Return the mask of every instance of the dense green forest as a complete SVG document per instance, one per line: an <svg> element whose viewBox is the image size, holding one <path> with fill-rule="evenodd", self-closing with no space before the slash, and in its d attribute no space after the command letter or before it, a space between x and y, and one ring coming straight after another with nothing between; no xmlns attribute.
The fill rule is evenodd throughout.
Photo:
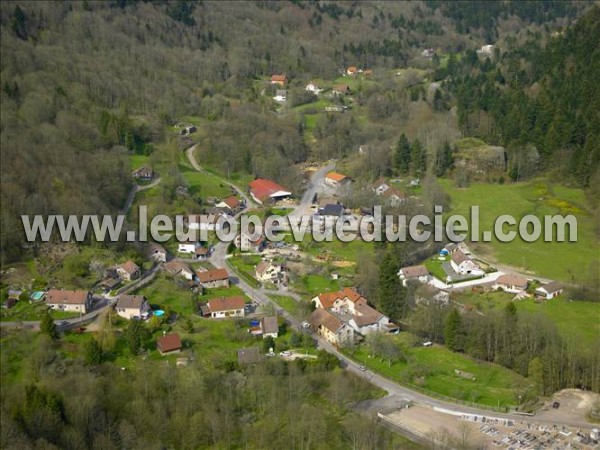
<svg viewBox="0 0 600 450"><path fill-rule="evenodd" d="M549 58L535 52L542 65L535 63L533 72L517 69L509 51L498 70L486 63L478 76L454 78L452 60L444 70L437 56L432 63L418 58L422 48L433 47L451 55L473 48L473 39L485 44L489 30L502 37L528 24L569 20L589 5L583 1L569 6L551 1L520 5L502 2L492 8L478 1L452 6L437 3L313 2L116 2L3 2L0 10L2 63L0 77L2 109L0 128L2 151L2 260L11 261L23 255L20 214L115 212L123 205L130 184L128 154L151 154L166 138L165 129L190 114L215 124L207 128L206 142L211 155L222 164L222 171L237 170L272 178L294 187L300 179L292 163L343 156L362 143L372 141L377 155L367 168L373 178L389 165L388 143L398 138L397 124L410 116L410 103L425 97L425 91L408 76L404 92L389 84L358 87L355 103L367 106L372 126L347 116L317 123L313 141L305 139L306 119L289 118L275 121L257 81L274 73L287 73L292 82L290 95L299 104L304 101L295 89L311 78L335 78L346 65L384 69L409 66L438 68L452 79L443 97L436 91L436 109L442 111L453 103L449 92L456 92L463 131L468 134L482 134L469 125L473 109L490 108L492 116L506 113L513 83L515 95L548 73L553 61L560 65L561 57L572 48L578 64L593 53L591 35L579 44L581 35L595 31L593 17L546 49L557 57ZM582 80L591 78L596 66L584 64L574 77L548 84L537 98L524 105L521 114L545 111L531 126L575 143L566 158L584 186L591 184L594 163L593 141L577 132L593 122L593 94ZM513 114L489 135L503 144L528 131L504 131L523 124L518 114ZM541 159L556 155L563 142L538 148ZM506 91L494 107L485 104L492 88ZM585 110L576 111L570 106L577 98L588 99ZM565 96L571 85L578 87L565 105L553 99ZM507 69L529 74L513 82ZM550 119L558 106L567 118ZM176 157L164 171L176 174ZM500 88L493 84L496 78L504 79ZM474 94L463 94L472 83ZM516 56L521 46L513 43Z"/></svg>
<svg viewBox="0 0 600 450"><path fill-rule="evenodd" d="M561 33L556 33L543 45L541 33L528 33L524 44L518 45L515 39L506 38L507 50L498 58L479 60L473 52L467 54L460 64L449 66L438 77L451 76L450 84L456 95L459 113L459 124L465 134L481 137L491 142L507 146L511 156L509 173L512 180L519 180L544 170L559 173L561 177L585 187L594 186L594 193L598 189L600 153L600 97L598 93L598 81L600 74L600 8L594 7L573 26Z"/></svg>
<svg viewBox="0 0 600 450"><path fill-rule="evenodd" d="M3 335L2 358L2 402L0 446L5 449L35 448L40 449L93 449L142 448L146 449L249 448L313 448L318 449L351 448L380 449L413 446L378 426L370 419L348 411L348 402L356 402L379 393L367 382L336 367L339 363L335 357L322 353L316 363L301 361L287 363L275 358L253 366L239 366L233 361L222 360L217 364L199 360L184 368L176 368L174 361L138 359L132 368L123 369L114 360L116 352L99 352L100 358L90 357L90 349L97 338L76 347L72 337L62 341L52 340L46 334L21 332Z"/></svg>

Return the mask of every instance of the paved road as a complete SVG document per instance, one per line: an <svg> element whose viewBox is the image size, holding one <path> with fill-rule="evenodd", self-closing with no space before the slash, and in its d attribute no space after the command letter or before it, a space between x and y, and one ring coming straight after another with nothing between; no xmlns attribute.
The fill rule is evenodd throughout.
<svg viewBox="0 0 600 450"><path fill-rule="evenodd" d="M98 316L107 308L112 306L117 302L118 296L111 296L105 293L104 295L94 296L94 309L88 313L84 314L79 317L55 320L55 323L59 329L66 330L92 321ZM150 281L155 276L162 266L161 264L157 264L150 270L144 273L143 277L119 290L119 294L124 294L133 290L137 289ZM24 321L22 322L4 321L0 323L0 327L21 327L35 330L39 329L40 321Z"/></svg>
<svg viewBox="0 0 600 450"><path fill-rule="evenodd" d="M158 178L146 185L141 185L135 184L131 189L129 193L125 204L122 210L121 210L120 214L127 214L127 213L131 207L135 197L137 193L154 187L158 185L162 180L161 178Z"/></svg>
<svg viewBox="0 0 600 450"><path fill-rule="evenodd" d="M228 185L232 188L244 199L246 203L246 207L249 208L257 206L255 202L251 198L245 191L233 183L223 178L209 172L204 169L197 161L194 154L197 147L197 143L186 150L186 155L189 161L193 168L197 171L213 177L218 178L222 182Z"/></svg>
<svg viewBox="0 0 600 450"><path fill-rule="evenodd" d="M484 409L451 403L429 396L400 385L371 371L362 371L359 365L341 353L329 343L316 335L318 347L332 353L342 361L344 368L360 376L365 377L373 384L400 398L405 398L433 408L439 408L457 414L474 414L511 419L518 422L530 422L553 425L557 422L549 422L530 416L500 413ZM270 304L274 306L276 311L294 328L301 329L300 322L281 308L269 298L267 294L282 294L260 288L255 288L251 286L238 276L234 269L226 263L227 257L227 244L219 242L215 247L210 260L218 267L225 267L234 280L235 284L239 287L254 301L260 304ZM335 167L333 165L328 165L314 173L307 190L304 194L299 205L292 214L299 214L303 208L309 208L313 198L323 180L324 175ZM557 424L585 428L592 428L591 423L570 419ZM500 274L490 274L488 281L493 281ZM289 292L284 293L296 299L300 297Z"/></svg>

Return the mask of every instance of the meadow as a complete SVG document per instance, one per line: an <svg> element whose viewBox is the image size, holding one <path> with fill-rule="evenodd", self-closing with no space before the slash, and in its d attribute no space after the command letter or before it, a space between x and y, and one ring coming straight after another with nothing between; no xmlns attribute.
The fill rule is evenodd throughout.
<svg viewBox="0 0 600 450"><path fill-rule="evenodd" d="M532 298L516 301L514 303L519 313L540 314L545 316L556 325L563 338L579 342L584 342L589 345L600 344L600 302L570 301L564 294L554 299L547 301L537 302ZM498 291L479 293L468 291L454 293L452 299L464 305L469 305L485 314L488 311L503 309L512 299L515 295Z"/></svg>
<svg viewBox="0 0 600 450"><path fill-rule="evenodd" d="M368 350L364 344L349 351L349 355L369 369L382 374L391 379L434 395L449 397L463 402L483 405L494 408L515 406L518 400L515 394L515 389L525 387L526 379L508 369L495 364L481 362L460 353L455 353L440 345L434 345L430 347L409 347L403 346L405 359L389 365L387 361L381 361L376 357L370 357ZM406 332L394 337L399 345L408 338ZM473 378L457 375L456 370L470 374Z"/></svg>
<svg viewBox="0 0 600 450"><path fill-rule="evenodd" d="M586 212L586 201L582 190L553 185L544 180L540 180L500 185L494 184L474 183L467 188L455 188L451 180L444 179L439 181L451 197L451 213L469 217L470 205L478 205L480 209L480 233L486 230L492 230L495 219L502 214L511 214L517 221L525 215L532 214L540 218L545 215L564 214L573 214L577 220L577 242L545 242L541 239L530 243L519 238L507 243L498 241L495 237L488 243L478 243L473 246L474 251L482 256L495 262L509 265L535 276L550 278L569 283L589 279L600 250L594 228L594 218Z"/></svg>

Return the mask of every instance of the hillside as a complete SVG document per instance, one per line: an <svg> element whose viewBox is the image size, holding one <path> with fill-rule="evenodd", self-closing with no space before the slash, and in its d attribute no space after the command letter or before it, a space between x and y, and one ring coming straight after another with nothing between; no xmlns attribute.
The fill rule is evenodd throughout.
<svg viewBox="0 0 600 450"><path fill-rule="evenodd" d="M148 155L165 143L165 130L183 117L194 116L209 123L225 116L225 123L214 130L215 136L242 136L247 144L241 153L228 155L238 169L251 174L269 175L283 182L298 183L298 173L268 169L268 164L284 166L310 158L327 158L374 137L384 141L397 138L396 120L404 114L407 129L420 122L430 106L404 108L407 91L400 95L385 94L391 86L365 87L358 103L364 103L377 124L354 134L355 122L340 123L333 128L320 123L312 137L323 143L316 148L312 140L305 141L302 126L314 126L315 116L283 121L281 130L270 130L268 112L255 81L275 73L287 73L290 79L335 78L340 68L351 64L383 70L411 66L429 70L444 62L439 57L430 62L419 57L423 48L436 47L442 55L477 47L488 38L474 26L464 27L461 21L492 14L476 8L461 18L434 3L255 2L153 3L120 1L49 4L41 2L3 2L0 10L2 63L0 76L2 109L0 126L2 149L2 259L9 262L22 256L20 214L115 212L123 205L127 193L131 154ZM586 7L584 3L568 8L551 4L531 11L502 7L502 19L495 22L494 33L502 36L514 28L538 22L563 23ZM177 158L164 158L163 174L175 180L166 184L173 191L177 184ZM405 84L414 99L427 94L409 76ZM240 148L235 140L219 142L220 148ZM241 130L231 129L233 119L242 113ZM327 142L325 137L334 135L339 142ZM248 142L248 133L257 138ZM281 142L275 136L287 135Z"/></svg>

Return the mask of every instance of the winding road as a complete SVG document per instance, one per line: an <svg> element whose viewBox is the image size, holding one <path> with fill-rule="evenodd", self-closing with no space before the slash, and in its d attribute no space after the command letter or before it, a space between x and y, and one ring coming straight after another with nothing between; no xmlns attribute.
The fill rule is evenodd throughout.
<svg viewBox="0 0 600 450"><path fill-rule="evenodd" d="M560 422L552 421L546 421L539 417L508 413L500 413L480 408L452 403L429 396L398 384L371 371L362 369L360 365L340 352L328 342L315 335L319 348L324 350L336 356L341 362L344 369L363 377L376 386L384 390L394 398L412 400L428 407L439 409L451 414L476 414L491 417L505 418L520 422L554 425L562 425L583 428L592 428L593 425L583 420L567 419ZM261 288L255 288L242 279L227 261L227 243L220 242L215 245L210 261L217 267L225 267L236 285L240 288L254 301L263 305L272 305L278 313L293 327L297 329L302 329L301 323L273 301L268 295L287 295L299 301L299 297L296 293L274 291ZM304 208L310 209L313 197L327 172L333 169L334 165L328 165L315 172L312 177L300 203L291 214L301 214ZM114 304L117 299L105 296L97 299L96 309L79 318L56 321L59 326L67 328L89 321L96 317L106 308ZM217 176L201 168L195 158L194 151L197 146L192 146L186 152L191 165L196 170L210 176ZM39 328L39 322L1 322L0 326L21 326L29 328ZM234 188L239 195L246 200L248 206L255 204L244 191L234 184L218 177L223 182ZM160 268L160 264L154 267L144 275L142 282L154 276ZM157 179L153 184L142 187L147 189L159 183L161 179ZM132 284L127 290L135 288L138 284ZM129 208L133 200L128 201Z"/></svg>
<svg viewBox="0 0 600 450"><path fill-rule="evenodd" d="M432 408L436 408L455 415L466 414L474 414L509 419L519 422L525 422L551 425L555 424L583 428L593 428L592 424L584 420L568 419L558 423L554 421L546 421L537 417L510 413L502 413L480 408L452 403L432 397L396 383L371 371L363 371L360 365L339 351L333 346L319 336L315 336L319 348L324 350L336 356L341 362L345 369L367 379L371 383L384 390L391 396L395 396L401 399L408 399ZM301 323L269 298L268 294L280 294L251 286L241 278L237 274L231 265L227 264L227 244L220 242L215 246L211 261L216 267L225 267L239 287L254 301L260 304L272 304L275 309L290 325L298 330L302 329ZM310 207L313 198L326 173L332 170L336 165L330 164L320 169L314 173L304 194L299 204L291 214L302 214L306 208L311 215ZM187 150L187 155L192 166L197 170L212 176L216 176L204 170L195 159L194 152L195 146ZM228 182L242 197L247 198L240 188Z"/></svg>

